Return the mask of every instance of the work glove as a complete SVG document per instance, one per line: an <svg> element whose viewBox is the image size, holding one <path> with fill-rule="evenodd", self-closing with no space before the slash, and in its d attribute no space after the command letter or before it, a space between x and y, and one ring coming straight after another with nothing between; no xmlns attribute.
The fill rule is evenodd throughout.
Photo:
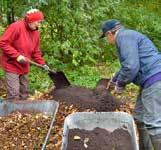
<svg viewBox="0 0 161 150"><path fill-rule="evenodd" d="M119 82L117 81L114 88L114 93L119 94L123 93L124 89L125 91L125 86L121 86L117 83Z"/></svg>
<svg viewBox="0 0 161 150"><path fill-rule="evenodd" d="M26 58L22 55L20 55L16 58L17 62L20 62L18 63L23 64L27 62Z"/></svg>
<svg viewBox="0 0 161 150"><path fill-rule="evenodd" d="M116 85L117 79L115 77L110 80L109 81L106 88L107 90L111 90L114 89L115 85Z"/></svg>
<svg viewBox="0 0 161 150"><path fill-rule="evenodd" d="M51 70L50 69L49 66L45 64L44 66L43 64L43 69L47 71Z"/></svg>

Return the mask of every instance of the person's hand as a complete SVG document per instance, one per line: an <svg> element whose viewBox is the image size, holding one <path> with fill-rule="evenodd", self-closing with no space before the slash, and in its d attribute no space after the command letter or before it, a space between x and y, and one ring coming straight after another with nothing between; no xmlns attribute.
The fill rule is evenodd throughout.
<svg viewBox="0 0 161 150"><path fill-rule="evenodd" d="M45 64L44 66L43 64L43 69L47 71L51 70L50 69L49 66Z"/></svg>
<svg viewBox="0 0 161 150"><path fill-rule="evenodd" d="M117 82L116 83L114 89L114 93L118 94L122 94L125 88L126 87L119 86Z"/></svg>
<svg viewBox="0 0 161 150"><path fill-rule="evenodd" d="M115 74L113 74L107 85L106 89L112 91L110 90L114 90L115 84L116 86L117 79Z"/></svg>
<svg viewBox="0 0 161 150"><path fill-rule="evenodd" d="M22 55L20 55L16 58L17 62L20 62L18 63L23 64L27 62L26 58Z"/></svg>
<svg viewBox="0 0 161 150"><path fill-rule="evenodd" d="M112 79L110 80L109 81L106 88L107 90L111 90L114 89L114 88L116 84L116 82Z"/></svg>

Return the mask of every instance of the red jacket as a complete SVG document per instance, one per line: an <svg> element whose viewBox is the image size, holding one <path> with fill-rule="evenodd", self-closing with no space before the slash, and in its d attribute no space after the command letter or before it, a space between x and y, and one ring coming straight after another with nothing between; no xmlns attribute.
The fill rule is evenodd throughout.
<svg viewBox="0 0 161 150"><path fill-rule="evenodd" d="M34 30L34 31L29 28L27 24L24 20L20 20L8 26L8 27L1 38L0 39L0 47L2 50L2 66L4 69L6 71L18 74L27 74L29 71L29 62L25 63L26 64L21 64L16 61L16 58L20 55L26 56L27 58L32 59L38 63L41 64L45 64L44 60L41 55L41 53L39 47L39 34L38 30Z"/></svg>

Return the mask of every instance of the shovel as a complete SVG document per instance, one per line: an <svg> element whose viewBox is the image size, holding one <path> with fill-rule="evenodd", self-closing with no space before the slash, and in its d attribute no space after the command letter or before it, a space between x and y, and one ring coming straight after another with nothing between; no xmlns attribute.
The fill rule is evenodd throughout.
<svg viewBox="0 0 161 150"><path fill-rule="evenodd" d="M43 66L43 65L37 63L29 59L28 60L29 62L34 65L38 67L43 69L48 72L48 74L52 81L54 82L56 89L60 89L66 87L70 85L70 83L63 72L61 71L56 71L52 69L51 71L51 69L45 70Z"/></svg>

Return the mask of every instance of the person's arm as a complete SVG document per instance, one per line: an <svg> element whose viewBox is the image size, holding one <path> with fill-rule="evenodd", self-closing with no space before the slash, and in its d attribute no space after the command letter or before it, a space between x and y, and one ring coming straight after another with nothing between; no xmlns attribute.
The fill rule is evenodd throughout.
<svg viewBox="0 0 161 150"><path fill-rule="evenodd" d="M13 41L17 39L18 35L18 30L15 24L11 24L5 31L3 35L0 39L0 47L4 53L8 55L10 58L14 58L16 59L20 54L12 45L13 42L15 42Z"/></svg>
<svg viewBox="0 0 161 150"><path fill-rule="evenodd" d="M136 38L131 36L127 36L125 37L120 37L119 42L118 40L119 52L120 56L119 56L121 67L121 68L118 75L117 76L118 85L125 85L131 82L136 76L139 70L140 66L138 50L138 44Z"/></svg>

